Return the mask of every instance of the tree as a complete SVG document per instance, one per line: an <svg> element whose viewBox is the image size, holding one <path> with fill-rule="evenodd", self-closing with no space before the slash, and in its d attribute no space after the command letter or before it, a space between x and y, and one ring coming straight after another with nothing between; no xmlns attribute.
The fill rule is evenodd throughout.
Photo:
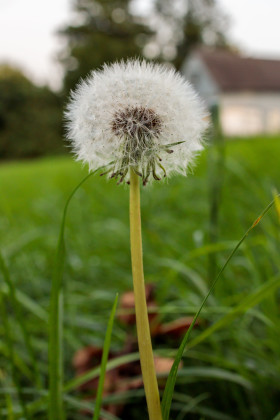
<svg viewBox="0 0 280 420"><path fill-rule="evenodd" d="M62 130L61 123L60 98L48 88L35 86L32 82L25 77L21 71L7 65L0 65L0 159L12 158L33 157L48 153L61 152L63 148L61 137Z"/></svg>
<svg viewBox="0 0 280 420"><path fill-rule="evenodd" d="M178 70L192 48L198 45L206 45L227 48L228 44L226 39L225 32L228 22L227 18L217 5L216 0L156 0L155 5L155 13L157 17L157 21L156 25L158 29L155 41L158 42L160 52L158 57L162 60L173 62Z"/></svg>
<svg viewBox="0 0 280 420"><path fill-rule="evenodd" d="M190 50L196 45L203 44L227 47L225 32L227 19L218 7L215 0L151 0L151 7L148 13L143 13L141 17L133 13L134 0L74 0L73 6L74 18L73 23L60 30L58 34L66 40L66 46L59 56L65 70L64 85L64 93L68 93L69 89L74 87L81 77L85 77L92 69L100 68L106 62L111 62L115 60L138 56L165 62L171 62L179 69Z"/></svg>
<svg viewBox="0 0 280 420"><path fill-rule="evenodd" d="M60 30L59 34L66 39L67 47L60 55L60 60L65 68L64 87L65 94L76 85L79 79L86 76L91 70L101 67L105 62L132 57L141 56L142 47L151 31L142 19L132 14L130 4L131 0L75 0L73 6L73 10L75 14L75 24L70 25Z"/></svg>

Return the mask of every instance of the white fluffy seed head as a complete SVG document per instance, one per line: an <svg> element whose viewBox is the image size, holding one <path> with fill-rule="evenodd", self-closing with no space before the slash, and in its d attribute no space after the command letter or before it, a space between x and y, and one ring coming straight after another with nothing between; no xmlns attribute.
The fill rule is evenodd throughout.
<svg viewBox="0 0 280 420"><path fill-rule="evenodd" d="M176 172L185 174L195 155L202 149L203 135L207 127L207 113L202 103L190 85L180 74L161 65L148 63L144 61L133 60L125 62L120 62L109 66L105 65L101 71L93 71L87 79L81 82L73 93L65 114L68 121L68 136L78 159L88 164L90 170L95 170L101 167L112 177L117 178L120 182L129 180L129 168L132 167L135 172L143 178L144 186L150 178L158 179Z"/></svg>

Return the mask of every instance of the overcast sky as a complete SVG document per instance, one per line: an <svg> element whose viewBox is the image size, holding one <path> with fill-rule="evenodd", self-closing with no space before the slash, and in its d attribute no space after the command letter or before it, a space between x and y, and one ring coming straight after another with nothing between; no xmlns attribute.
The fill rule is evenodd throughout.
<svg viewBox="0 0 280 420"><path fill-rule="evenodd" d="M70 0L49 0L45 1L33 0L0 0L0 62L7 61L23 68L27 74L39 83L47 82L56 87L61 77L59 66L55 63L56 54L61 46L61 41L54 35L58 28L70 20ZM231 24L228 35L244 52L250 55L280 58L280 26L279 22L280 10L280 0L217 0L221 7L229 16ZM141 0L141 5L147 3L151 0Z"/></svg>

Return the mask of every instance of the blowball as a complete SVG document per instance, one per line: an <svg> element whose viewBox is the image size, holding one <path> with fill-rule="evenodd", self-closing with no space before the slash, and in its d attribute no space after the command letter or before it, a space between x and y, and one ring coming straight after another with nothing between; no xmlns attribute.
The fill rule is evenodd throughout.
<svg viewBox="0 0 280 420"><path fill-rule="evenodd" d="M66 113L68 124L68 137L72 144L77 159L88 164L91 171L102 167L111 178L117 178L119 183L124 181L129 182L129 167L142 178L144 186L151 179L159 180L173 173L180 173L185 175L197 152L203 148L203 135L207 127L207 113L202 103L191 86L180 74L161 65L148 63L144 61L133 60L125 62L116 63L110 66L105 65L101 71L93 71L87 79L81 82L71 96Z"/></svg>

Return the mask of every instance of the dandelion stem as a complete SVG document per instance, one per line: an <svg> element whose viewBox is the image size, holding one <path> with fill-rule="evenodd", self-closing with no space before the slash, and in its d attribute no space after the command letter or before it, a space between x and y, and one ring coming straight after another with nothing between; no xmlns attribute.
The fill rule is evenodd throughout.
<svg viewBox="0 0 280 420"><path fill-rule="evenodd" d="M162 420L158 386L155 370L151 339L145 291L143 264L142 249L141 223L140 202L140 198L139 177L131 167L130 170L130 230L131 250L132 268L135 302L136 320L139 350L141 367L150 420Z"/></svg>

